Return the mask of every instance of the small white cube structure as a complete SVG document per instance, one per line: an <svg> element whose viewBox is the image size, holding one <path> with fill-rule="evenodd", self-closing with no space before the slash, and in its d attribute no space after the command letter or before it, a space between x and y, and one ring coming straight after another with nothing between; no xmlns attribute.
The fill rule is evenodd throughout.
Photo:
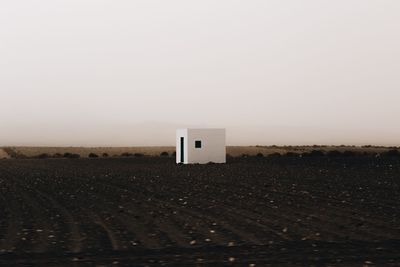
<svg viewBox="0 0 400 267"><path fill-rule="evenodd" d="M226 158L225 129L178 129L176 133L176 162L186 164L196 164L194 163L205 164L210 162L217 163L226 163Z"/></svg>

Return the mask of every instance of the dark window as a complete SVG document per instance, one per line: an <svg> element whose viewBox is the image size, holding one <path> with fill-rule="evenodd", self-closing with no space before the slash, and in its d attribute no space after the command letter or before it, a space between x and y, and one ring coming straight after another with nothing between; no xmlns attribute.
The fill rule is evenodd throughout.
<svg viewBox="0 0 400 267"><path fill-rule="evenodd" d="M202 142L198 140L196 140L195 143L195 148L201 148L202 146Z"/></svg>

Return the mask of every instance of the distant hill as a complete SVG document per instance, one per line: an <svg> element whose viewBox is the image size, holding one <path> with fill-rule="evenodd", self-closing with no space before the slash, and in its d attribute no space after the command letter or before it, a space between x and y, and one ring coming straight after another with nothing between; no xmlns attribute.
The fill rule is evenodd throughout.
<svg viewBox="0 0 400 267"><path fill-rule="evenodd" d="M390 146L399 145L400 128L396 127L387 130L377 127L348 126L340 130L333 128L298 126L289 127L260 124L254 125L250 124L239 126L224 124L207 123L201 124L169 123L153 121L155 122L129 123L116 122L111 123L95 122L88 124L76 122L66 123L44 123L37 126L27 124L13 127L2 127L0 146L46 146L57 147L78 146L101 147L128 147L137 146L141 147L156 146L175 146L176 128L226 128L226 139L227 145L241 146L270 145L284 146L289 145L302 145L306 146L323 144L334 145L367 145L371 144Z"/></svg>

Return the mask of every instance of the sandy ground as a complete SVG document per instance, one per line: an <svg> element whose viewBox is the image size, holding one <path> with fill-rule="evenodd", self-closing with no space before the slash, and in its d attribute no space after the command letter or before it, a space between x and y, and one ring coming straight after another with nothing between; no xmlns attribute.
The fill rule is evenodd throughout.
<svg viewBox="0 0 400 267"><path fill-rule="evenodd" d="M252 155L256 155L261 152L264 155L269 155L275 153L284 154L289 152L298 153L310 152L310 151L314 150L331 151L336 150L341 152L348 151L359 152L378 153L383 152L388 150L388 148L382 147L370 147L348 146L320 146L316 147L312 146L227 146L227 154L234 156L240 156L243 154Z"/></svg>
<svg viewBox="0 0 400 267"><path fill-rule="evenodd" d="M62 154L67 152L71 153L78 154L82 157L88 157L89 153L94 153L100 156L104 153L106 153L110 156L118 156L124 153L132 153L130 154L139 153L151 156L158 156L163 152L168 152L170 156L175 150L175 146L155 146L153 147L8 147L6 149L13 158L16 155L20 155L28 157L34 157L43 154L53 155L57 153ZM275 146L227 146L227 154L234 156L240 156L244 154L250 155L254 155L261 153L264 155L269 155L273 153L277 153L284 154L288 152L301 153L316 150L331 151L329 150L347 151L377 153L386 151L390 148L380 147L367 147L345 146L326 146L322 147L304 146L283 146L279 147ZM9 156L3 149L0 149L0 157Z"/></svg>
<svg viewBox="0 0 400 267"><path fill-rule="evenodd" d="M8 152L7 154L3 149L2 149L0 147L0 159L9 158Z"/></svg>

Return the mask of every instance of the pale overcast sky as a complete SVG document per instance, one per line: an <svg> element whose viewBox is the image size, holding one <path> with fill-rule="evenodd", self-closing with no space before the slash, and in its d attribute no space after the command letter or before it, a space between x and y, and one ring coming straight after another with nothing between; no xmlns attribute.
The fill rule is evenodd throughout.
<svg viewBox="0 0 400 267"><path fill-rule="evenodd" d="M303 144L371 144L400 145L400 0L241 0L179 0L118 0L60 0L20 1L2 1L0 8L0 145L126 146L135 145L174 145L174 129L178 127L227 127L229 145Z"/></svg>

